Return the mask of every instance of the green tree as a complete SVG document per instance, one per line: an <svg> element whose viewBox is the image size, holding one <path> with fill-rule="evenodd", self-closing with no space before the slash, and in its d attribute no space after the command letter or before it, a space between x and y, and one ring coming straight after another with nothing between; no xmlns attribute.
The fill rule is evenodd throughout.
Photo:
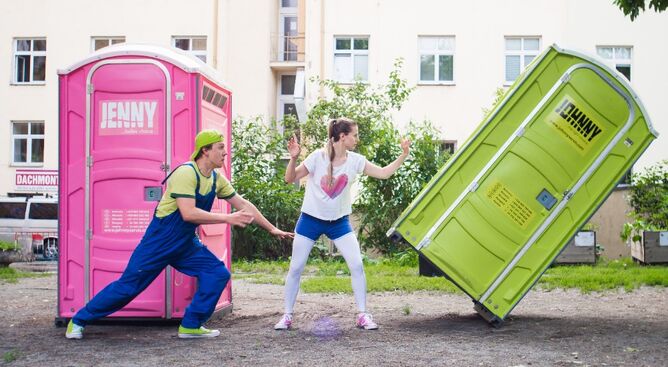
<svg viewBox="0 0 668 367"><path fill-rule="evenodd" d="M630 16L631 21L635 20L638 16L641 10L645 11L646 0L614 0L614 4L618 6L623 12L625 16ZM668 0L649 0L649 8L654 10L660 13L668 8Z"/></svg>
<svg viewBox="0 0 668 367"><path fill-rule="evenodd" d="M287 150L285 144L285 137L278 132L274 124L267 124L260 118L253 118L246 120L239 118L233 121L232 154L232 183L237 191L257 206L267 219L282 230L292 231L298 218L304 191L298 186L286 184L283 179L286 165ZM287 258L291 252L291 239L278 240L256 224L243 228L233 227L232 231L234 248L233 255L235 259L270 259ZM289 126L294 126L294 120L288 119L285 123Z"/></svg>

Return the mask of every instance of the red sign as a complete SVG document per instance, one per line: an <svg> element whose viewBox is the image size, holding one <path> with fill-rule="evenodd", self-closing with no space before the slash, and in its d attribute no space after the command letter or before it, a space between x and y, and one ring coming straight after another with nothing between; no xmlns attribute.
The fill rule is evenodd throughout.
<svg viewBox="0 0 668 367"><path fill-rule="evenodd" d="M58 170L17 170L15 178L16 190L19 191L57 191L58 185Z"/></svg>

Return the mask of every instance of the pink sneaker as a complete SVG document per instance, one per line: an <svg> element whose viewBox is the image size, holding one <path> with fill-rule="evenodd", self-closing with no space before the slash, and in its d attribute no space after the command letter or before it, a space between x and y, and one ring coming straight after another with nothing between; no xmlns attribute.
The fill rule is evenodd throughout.
<svg viewBox="0 0 668 367"><path fill-rule="evenodd" d="M292 322L292 314L284 314L278 323L275 324L274 329L277 330L287 330L291 328Z"/></svg>
<svg viewBox="0 0 668 367"><path fill-rule="evenodd" d="M357 328L362 328L366 330L374 330L378 329L378 325L374 322L371 314L367 313L361 313L357 315L356 324Z"/></svg>

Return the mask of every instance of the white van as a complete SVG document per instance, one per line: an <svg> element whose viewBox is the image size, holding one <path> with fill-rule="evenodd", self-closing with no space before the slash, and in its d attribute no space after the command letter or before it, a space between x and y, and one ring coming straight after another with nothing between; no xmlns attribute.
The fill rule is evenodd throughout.
<svg viewBox="0 0 668 367"><path fill-rule="evenodd" d="M12 242L22 249L25 254L39 255L48 260L56 260L58 256L58 237L57 233L58 223L58 198L40 196L27 197L0 197L0 240L7 242Z"/></svg>

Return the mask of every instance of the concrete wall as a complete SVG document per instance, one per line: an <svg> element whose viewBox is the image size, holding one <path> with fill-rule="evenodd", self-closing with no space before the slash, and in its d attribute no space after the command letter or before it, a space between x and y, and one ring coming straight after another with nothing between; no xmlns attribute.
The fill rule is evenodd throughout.
<svg viewBox="0 0 668 367"><path fill-rule="evenodd" d="M627 215L632 210L626 199L630 191L626 188L619 188L614 191L595 214L591 217L590 222L597 233L597 243L603 246L604 250L602 256L611 259L616 259L622 257L626 257L631 255L631 250L629 246L623 242L620 236L624 223L630 221Z"/></svg>

